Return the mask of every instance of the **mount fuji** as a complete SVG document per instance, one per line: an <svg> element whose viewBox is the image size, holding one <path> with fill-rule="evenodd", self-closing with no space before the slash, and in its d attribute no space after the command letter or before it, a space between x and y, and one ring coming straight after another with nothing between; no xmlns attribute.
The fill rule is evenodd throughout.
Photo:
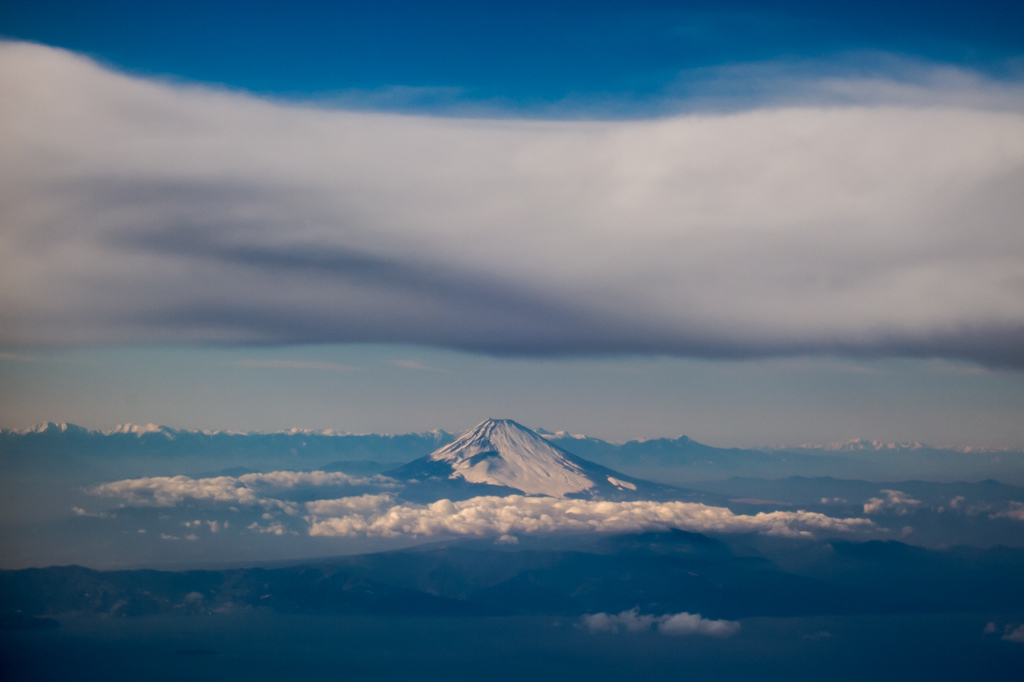
<svg viewBox="0 0 1024 682"><path fill-rule="evenodd" d="M576 456L553 444L537 433L509 419L488 419L444 447L385 474L409 484L404 495L427 499L519 494L565 498L625 500L697 499L699 493L631 477Z"/></svg>

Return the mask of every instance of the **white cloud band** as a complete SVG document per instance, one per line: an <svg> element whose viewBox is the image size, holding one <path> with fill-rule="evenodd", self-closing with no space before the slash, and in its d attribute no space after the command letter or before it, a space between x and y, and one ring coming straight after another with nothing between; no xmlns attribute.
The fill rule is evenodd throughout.
<svg viewBox="0 0 1024 682"><path fill-rule="evenodd" d="M873 521L863 518L836 518L808 511L779 511L749 515L735 514L727 508L687 502L624 501L620 502L514 495L504 497L484 496L458 501L443 499L430 504L416 504L400 501L390 490L401 486L395 480L383 476L357 477L341 473L276 471L270 473L195 479L184 476L130 479L97 485L88 492L101 497L118 498L127 506L175 507L189 500L219 504L257 506L280 509L295 517L301 509L297 503L275 497L276 492L300 486L365 486L380 492L305 502L307 527L310 536L338 537L467 536L478 537L497 536L510 542L518 534L543 533L628 533L676 528L698 532L737 533L753 532L784 537L812 537L820 533L847 533L877 529Z"/></svg>
<svg viewBox="0 0 1024 682"><path fill-rule="evenodd" d="M278 506L294 512L295 505L272 498L266 494L274 488L285 489L300 486L320 487L325 486L367 486L393 488L399 485L395 480L383 476L357 477L338 472L316 472L276 471L275 472L246 474L238 477L225 476L195 479L185 476L163 477L149 477L112 482L94 486L89 492L100 497L119 498L129 505L138 506L171 507L188 500L228 503L247 505Z"/></svg>
<svg viewBox="0 0 1024 682"><path fill-rule="evenodd" d="M524 533L587 532L630 533L676 528L698 532L737 533L753 532L786 537L813 537L817 533L846 533L875 529L872 521L860 518L839 519L807 511L759 513L755 515L736 515L730 509L695 503L641 501L617 502L518 496L496 497L478 497L462 501L441 500L428 505L396 504L387 494L307 502L310 535L349 537L363 536L382 537L451 535L456 536L511 536Z"/></svg>

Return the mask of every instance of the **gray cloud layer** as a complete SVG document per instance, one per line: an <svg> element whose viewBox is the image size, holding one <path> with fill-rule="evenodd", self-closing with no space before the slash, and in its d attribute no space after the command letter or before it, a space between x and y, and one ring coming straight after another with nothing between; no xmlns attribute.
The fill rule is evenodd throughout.
<svg viewBox="0 0 1024 682"><path fill-rule="evenodd" d="M942 356L1024 368L1024 116L1005 95L989 110L982 101L891 105L797 106L624 122L468 120L335 111L263 101L245 95L143 80L111 72L69 53L22 43L0 43L0 345L136 342L415 342L494 353L561 354L632 352L731 358L826 352L866 356Z"/></svg>

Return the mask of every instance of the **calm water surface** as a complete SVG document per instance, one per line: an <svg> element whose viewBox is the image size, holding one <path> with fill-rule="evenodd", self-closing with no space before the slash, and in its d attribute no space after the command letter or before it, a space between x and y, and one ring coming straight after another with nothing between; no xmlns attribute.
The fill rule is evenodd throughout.
<svg viewBox="0 0 1024 682"><path fill-rule="evenodd" d="M984 625L992 619L1000 626L1024 621L1024 615L964 615L765 619L744 619L741 632L730 639L668 636L655 633L591 634L570 619L532 617L512 618L442 618L238 614L232 615L117 618L62 618L59 630L0 632L0 680L240 680L447 680L740 680L986 679L1018 679L1024 668L1024 644L1000 640L999 634L983 634Z"/></svg>

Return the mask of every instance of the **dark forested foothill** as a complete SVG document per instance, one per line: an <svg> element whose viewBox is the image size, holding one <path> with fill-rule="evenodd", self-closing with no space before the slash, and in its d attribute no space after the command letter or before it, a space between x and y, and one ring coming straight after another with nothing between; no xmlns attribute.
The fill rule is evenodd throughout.
<svg viewBox="0 0 1024 682"><path fill-rule="evenodd" d="M550 541L523 544L511 549L494 545L492 541L464 541L447 545L323 560L301 565L178 572L149 570L99 571L73 566L0 572L0 612L49 617L70 614L134 615L224 613L248 610L287 613L328 613L434 615L580 614L594 612L618 612L637 607L648 613L698 612L712 618L1024 610L1024 550L1012 548L928 550L894 542L779 542L758 551L698 534L675 531L576 541L573 549L559 548Z"/></svg>

